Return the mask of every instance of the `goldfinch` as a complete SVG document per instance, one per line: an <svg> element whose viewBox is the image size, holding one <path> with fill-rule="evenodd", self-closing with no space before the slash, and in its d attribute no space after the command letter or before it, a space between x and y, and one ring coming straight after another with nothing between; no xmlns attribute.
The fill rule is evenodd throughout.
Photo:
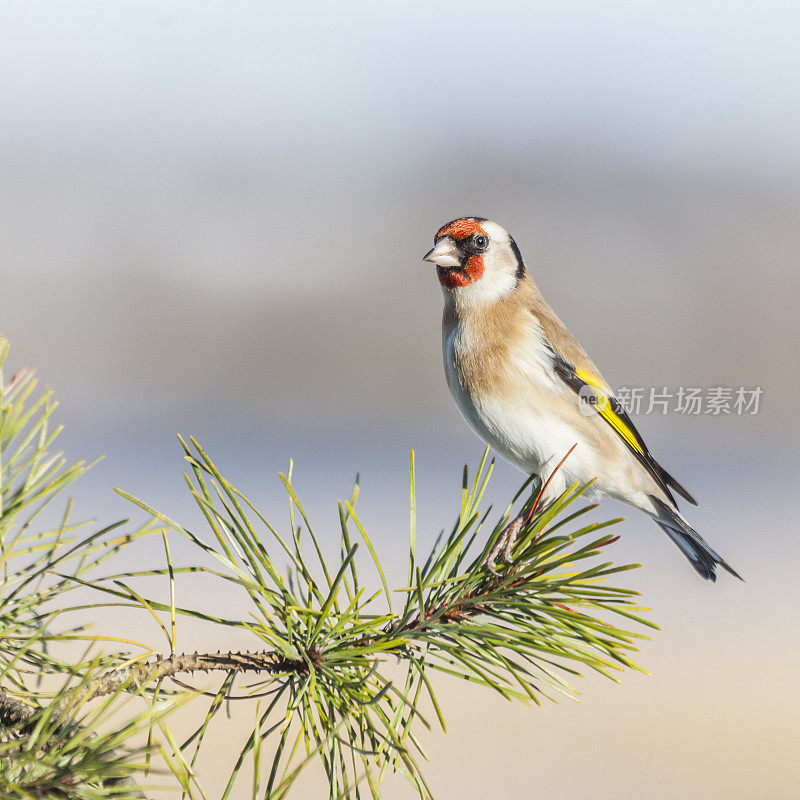
<svg viewBox="0 0 800 800"><path fill-rule="evenodd" d="M650 515L670 537L703 578L715 581L717 565L739 578L735 570L703 540L678 511L673 492L696 506L694 498L657 462L595 365L542 297L525 266L519 248L509 233L496 223L477 217L465 217L446 223L435 235L434 246L423 258L435 265L444 296L442 343L446 381L460 411L474 432L507 460L525 472L549 480L541 502L550 503L574 482L584 483L594 479L592 491L624 502ZM489 568L493 570L499 553L509 562L512 544L524 521L517 517L489 557Z"/></svg>

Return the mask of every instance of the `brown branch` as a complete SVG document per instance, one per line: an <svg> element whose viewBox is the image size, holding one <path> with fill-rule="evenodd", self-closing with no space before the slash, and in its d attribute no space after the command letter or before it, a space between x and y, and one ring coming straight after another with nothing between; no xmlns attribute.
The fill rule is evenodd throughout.
<svg viewBox="0 0 800 800"><path fill-rule="evenodd" d="M69 699L58 712L63 713L71 706L124 689L138 690L157 680L181 673L207 672L215 670L230 672L257 672L307 674L310 665L314 668L324 660L324 654L313 648L306 653L304 659L289 659L276 652L243 652L175 654L128 667L109 670L86 688ZM418 628L425 630L427 621L435 617L440 622L457 624L473 615L482 613L487 607L480 601L502 582L498 579L492 579L479 590L446 600L442 604L425 611L423 618L417 616L401 627L387 626L383 633L395 636L406 634ZM0 725L9 728L19 727L32 719L37 709L15 698L0 688ZM512 586L525 581L512 581Z"/></svg>
<svg viewBox="0 0 800 800"><path fill-rule="evenodd" d="M488 608L486 601L489 595L498 589L507 577L493 577L486 580L475 590L443 600L440 604L430 609L424 609L423 615L418 614L403 626L398 628L391 623L383 630L390 635L401 635L416 629L424 630L428 628L427 622L435 618L434 622L458 623L486 612ZM507 585L506 589L514 589L524 584L529 578L523 577L510 581Z"/></svg>
<svg viewBox="0 0 800 800"><path fill-rule="evenodd" d="M276 652L243 652L175 654L120 669L109 670L86 688L69 699L58 712L63 713L71 706L124 689L138 690L157 680L181 673L207 672L211 671L256 672L307 674L310 665L314 668L324 660L324 655L312 647L305 655L305 659L292 660ZM435 617L437 622L457 624L486 610L483 598L497 589L502 580L494 577L477 590L444 601L432 609L427 609L421 619L419 615L398 629L390 623L383 632L392 636L407 634L416 629L426 630L428 621ZM37 709L15 698L0 688L0 727L13 728L23 725L33 717ZM524 583L524 578L512 581L511 586Z"/></svg>
<svg viewBox="0 0 800 800"><path fill-rule="evenodd" d="M230 652L225 653L219 652L211 654L177 654L123 669L111 670L101 677L85 698L87 700L112 693L127 685L140 688L158 679L172 676L178 673L219 670L239 672L268 672L272 673L285 672L306 673L309 667L305 660L290 660L275 652ZM320 660L320 656L312 652L307 655L312 664Z"/></svg>
<svg viewBox="0 0 800 800"><path fill-rule="evenodd" d="M85 701L108 695L123 689L139 690L157 680L181 673L207 672L216 670L230 672L255 672L308 674L309 666L316 667L325 659L324 655L312 647L302 659L289 659L276 652L243 652L175 654L120 669L109 670L82 692L77 693L59 709L60 713ZM427 630L430 622L457 624L487 611L489 597L512 576L498 577L492 576L471 592L444 599L441 603L418 614L405 624L389 623L382 633L391 637ZM23 725L31 719L37 710L0 689L0 726L11 728ZM506 588L517 588L526 582L526 576L510 579ZM362 644L374 643L376 636L364 640Z"/></svg>
<svg viewBox="0 0 800 800"><path fill-rule="evenodd" d="M156 680L180 673L207 672L214 670L241 672L297 673L304 674L308 672L309 663L315 667L325 658L318 651L311 649L306 654L306 659L291 660L275 652L244 652L177 654L119 669L109 670L83 692L76 695L64 707L107 695L123 689L140 689ZM30 720L37 710L16 698L0 688L0 725L7 727L16 727Z"/></svg>

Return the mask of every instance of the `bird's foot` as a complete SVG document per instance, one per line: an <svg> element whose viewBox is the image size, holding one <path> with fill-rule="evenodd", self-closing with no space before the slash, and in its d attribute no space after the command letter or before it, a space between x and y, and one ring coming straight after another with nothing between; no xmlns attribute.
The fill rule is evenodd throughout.
<svg viewBox="0 0 800 800"><path fill-rule="evenodd" d="M503 561L509 565L513 564L513 556L512 552L514 544L522 528L525 521L525 516L518 516L505 528L488 554L486 561L487 569L494 575L499 577L501 573L497 569L497 562L499 556Z"/></svg>

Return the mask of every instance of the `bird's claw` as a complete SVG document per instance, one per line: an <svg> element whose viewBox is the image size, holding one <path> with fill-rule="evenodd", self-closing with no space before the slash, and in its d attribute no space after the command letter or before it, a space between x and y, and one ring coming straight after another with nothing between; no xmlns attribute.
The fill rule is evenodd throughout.
<svg viewBox="0 0 800 800"><path fill-rule="evenodd" d="M502 558L505 563L509 565L509 572L513 561L513 547L518 536L524 524L524 516L518 516L505 528L498 538L488 555L486 561L487 568L494 576L499 577L501 574L497 568L498 557Z"/></svg>

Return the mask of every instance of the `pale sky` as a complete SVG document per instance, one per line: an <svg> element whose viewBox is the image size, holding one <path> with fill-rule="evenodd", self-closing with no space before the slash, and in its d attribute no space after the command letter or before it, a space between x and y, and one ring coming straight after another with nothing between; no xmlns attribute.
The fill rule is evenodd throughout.
<svg viewBox="0 0 800 800"><path fill-rule="evenodd" d="M188 155L245 150L314 159L433 157L453 146L511 153L573 149L593 155L672 163L735 164L742 169L779 173L800 168L800 106L798 102L800 5L790 2L550 2L520 3L430 2L242 3L143 1L45 3L5 2L0 13L0 142L5 150L34 145L99 154Z"/></svg>

